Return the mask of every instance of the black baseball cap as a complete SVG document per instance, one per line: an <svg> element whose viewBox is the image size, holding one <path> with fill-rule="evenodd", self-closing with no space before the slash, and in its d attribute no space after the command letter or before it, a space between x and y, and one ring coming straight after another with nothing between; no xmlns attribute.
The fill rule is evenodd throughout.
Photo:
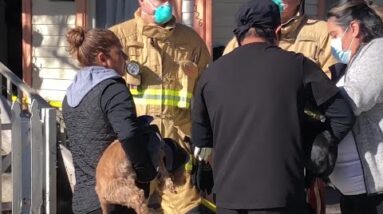
<svg viewBox="0 0 383 214"><path fill-rule="evenodd" d="M275 30L281 23L281 20L279 6L271 0L250 0L242 5L236 13L235 18L236 28L232 31L238 39L243 37L243 36L249 29L253 27L263 29L271 29Z"/></svg>

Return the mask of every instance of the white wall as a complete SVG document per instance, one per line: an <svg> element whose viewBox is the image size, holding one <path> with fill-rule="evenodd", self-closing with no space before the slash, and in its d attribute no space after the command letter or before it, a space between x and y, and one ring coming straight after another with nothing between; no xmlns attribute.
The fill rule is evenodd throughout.
<svg viewBox="0 0 383 214"><path fill-rule="evenodd" d="M48 100L61 101L65 94L67 88L71 82L76 72L76 64L66 51L67 45L65 36L69 28L75 27L75 5L74 1L61 1L39 0L32 0L32 61L33 65L32 78L32 87L38 90L43 97Z"/></svg>
<svg viewBox="0 0 383 214"><path fill-rule="evenodd" d="M213 47L224 45L233 37L232 31L234 28L234 17L236 12L240 6L240 5L249 0L214 0L213 3ZM317 16L317 0L306 0L306 13L310 16Z"/></svg>

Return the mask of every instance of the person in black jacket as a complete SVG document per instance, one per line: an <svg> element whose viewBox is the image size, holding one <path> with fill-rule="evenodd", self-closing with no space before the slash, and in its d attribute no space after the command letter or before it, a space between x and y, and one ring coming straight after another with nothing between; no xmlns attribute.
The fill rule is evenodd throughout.
<svg viewBox="0 0 383 214"><path fill-rule="evenodd" d="M214 192L217 206L217 213L263 213L304 214L308 212L305 203L304 180L304 168L308 167L318 173L330 173L335 158L330 154L352 126L354 119L352 111L336 87L316 64L301 54L286 51L277 47L281 21L278 6L270 0L251 0L243 5L237 13L235 34L240 46L230 53L217 60L201 75L195 91L192 112L192 142L196 148L213 148L213 160ZM306 153L307 142L303 140L304 106L309 102L313 108L325 116L326 129L314 139L310 155ZM310 157L307 165L306 156Z"/></svg>
<svg viewBox="0 0 383 214"><path fill-rule="evenodd" d="M123 75L126 58L119 40L111 31L103 29L94 29L87 31L80 27L68 31L67 38L70 53L79 61L81 68L69 88L63 102L63 114L65 123L67 127L71 150L75 169L76 183L74 190L72 206L74 213L101 213L99 202L95 189L95 174L97 163L106 147L116 139L120 141L136 172L138 185L147 190L149 181L155 178L157 172L152 163L147 148L147 141L144 136L142 128L137 117L134 103L131 95L121 75ZM122 213L124 208L116 207L114 213Z"/></svg>

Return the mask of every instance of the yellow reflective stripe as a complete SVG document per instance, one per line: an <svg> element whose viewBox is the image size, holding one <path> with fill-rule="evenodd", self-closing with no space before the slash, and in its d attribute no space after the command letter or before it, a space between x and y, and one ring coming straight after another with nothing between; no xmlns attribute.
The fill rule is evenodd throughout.
<svg viewBox="0 0 383 214"><path fill-rule="evenodd" d="M147 89L143 90L131 89L131 92L134 98L135 104L144 105L159 105L176 106L182 108L189 108L191 100L192 94L187 92L174 90L164 89Z"/></svg>
<svg viewBox="0 0 383 214"><path fill-rule="evenodd" d="M143 89L145 90L130 89L131 94L134 95L142 96L149 95L156 95L175 96L181 96L185 97L190 98L192 97L192 93L190 93L183 91L179 90L161 89Z"/></svg>
<svg viewBox="0 0 383 214"><path fill-rule="evenodd" d="M217 209L215 204L204 198L202 198L201 201L201 203L211 211L214 213L216 213L216 211Z"/></svg>
<svg viewBox="0 0 383 214"><path fill-rule="evenodd" d="M62 108L62 102L60 101L48 101L49 105L56 108Z"/></svg>
<svg viewBox="0 0 383 214"><path fill-rule="evenodd" d="M193 157L190 155L189 161L185 164L185 171L190 172L192 171L193 167Z"/></svg>
<svg viewBox="0 0 383 214"><path fill-rule="evenodd" d="M183 108L189 108L190 106L190 102L183 101L185 102L171 100L163 99L147 99L134 97L134 103L137 105L162 105L178 107Z"/></svg>
<svg viewBox="0 0 383 214"><path fill-rule="evenodd" d="M50 100L52 101L48 101L49 105L52 107L58 108L62 108L62 102L60 101L56 101ZM22 102L24 104L31 104L30 98L24 96ZM18 100L19 98L17 96L13 95L12 97L12 101L14 102Z"/></svg>

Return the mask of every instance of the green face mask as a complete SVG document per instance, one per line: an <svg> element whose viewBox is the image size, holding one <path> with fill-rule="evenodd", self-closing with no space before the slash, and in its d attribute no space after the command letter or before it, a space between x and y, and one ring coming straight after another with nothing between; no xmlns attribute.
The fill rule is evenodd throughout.
<svg viewBox="0 0 383 214"><path fill-rule="evenodd" d="M272 0L279 8L280 13L282 13L284 9L284 4L282 0Z"/></svg>
<svg viewBox="0 0 383 214"><path fill-rule="evenodd" d="M158 24L164 24L171 20L172 16L172 7L170 3L168 2L164 3L157 7L155 7L151 1L152 0L148 0L148 1L152 7L153 8L155 8L153 16L154 16L154 21Z"/></svg>

